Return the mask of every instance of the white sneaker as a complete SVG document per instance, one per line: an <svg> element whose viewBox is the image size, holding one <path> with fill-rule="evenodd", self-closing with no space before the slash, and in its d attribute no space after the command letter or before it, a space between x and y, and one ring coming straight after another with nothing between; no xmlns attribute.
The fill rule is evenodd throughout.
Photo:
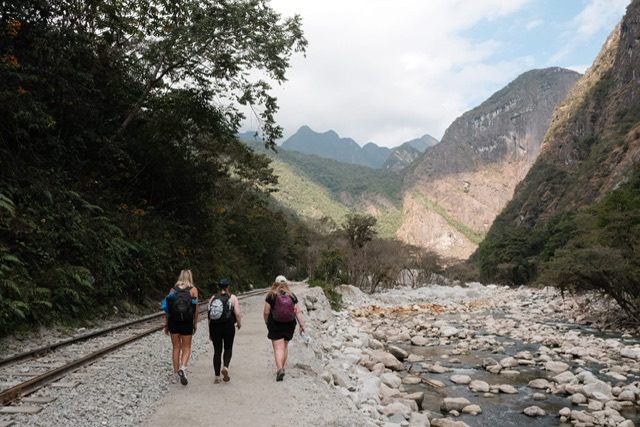
<svg viewBox="0 0 640 427"><path fill-rule="evenodd" d="M175 372L171 374L170 380L171 384L176 384L180 381L180 377L178 373Z"/></svg>
<svg viewBox="0 0 640 427"><path fill-rule="evenodd" d="M182 385L186 385L188 384L188 380L186 376L186 367L180 367L178 374L180 378L180 382Z"/></svg>

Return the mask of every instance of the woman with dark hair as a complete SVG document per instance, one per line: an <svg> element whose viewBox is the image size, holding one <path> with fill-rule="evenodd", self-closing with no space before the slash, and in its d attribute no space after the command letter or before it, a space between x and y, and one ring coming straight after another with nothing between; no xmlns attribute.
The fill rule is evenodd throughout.
<svg viewBox="0 0 640 427"><path fill-rule="evenodd" d="M301 334L305 330L300 311L298 307L298 300L294 293L290 290L286 277L279 275L276 279L266 297L263 313L265 323L268 329L268 337L272 342L277 371L276 374L276 381L282 381L285 374L285 366L288 355L288 343L293 337L296 325L299 324ZM290 299L290 303L293 306L291 316L285 319L279 319L274 315L276 312L276 301L281 297L286 297ZM284 302L289 303L286 298Z"/></svg>
<svg viewBox="0 0 640 427"><path fill-rule="evenodd" d="M229 292L230 282L228 279L221 279L218 283L219 290L217 294L213 295L208 304L209 322L209 335L214 348L213 363L215 377L214 382L216 385L222 381L227 382L230 380L229 371L229 365L231 360L233 345L235 334L235 326L240 331L242 318L239 305L238 298Z"/></svg>

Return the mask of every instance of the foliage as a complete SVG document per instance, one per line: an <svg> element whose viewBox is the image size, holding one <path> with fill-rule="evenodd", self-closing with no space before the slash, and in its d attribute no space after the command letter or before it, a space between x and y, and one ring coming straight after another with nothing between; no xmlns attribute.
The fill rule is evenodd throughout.
<svg viewBox="0 0 640 427"><path fill-rule="evenodd" d="M284 215L272 211L268 196L278 181L267 157L254 152L235 139L245 105L251 105L259 118L265 145L271 147L281 131L273 119L278 107L268 82L251 77L263 74L276 83L284 82L291 55L306 48L298 17L283 19L263 0L195 1L162 4L148 1L86 2L29 0L1 3L0 14L0 154L0 336L21 327L109 316L127 309L144 310L155 308L183 268L190 268L204 297L211 289L213 279L230 276L241 291L251 283L264 284L301 254Z"/></svg>
<svg viewBox="0 0 640 427"><path fill-rule="evenodd" d="M334 285L338 285L345 282L344 277L346 258L344 251L338 248L328 248L321 250L320 258L313 275L314 279L322 280L326 283Z"/></svg>
<svg viewBox="0 0 640 427"><path fill-rule="evenodd" d="M566 244L557 250L554 257L544 264L540 278L541 282L556 283L564 289L577 290L596 289L614 298L626 313L637 321L640 321L640 262L637 255L640 248L640 167L636 167L634 174L630 181L607 196L603 200L575 216L573 220L575 231Z"/></svg>
<svg viewBox="0 0 640 427"><path fill-rule="evenodd" d="M441 274L449 280L458 281L462 283L477 282L481 281L480 280L480 272L477 266L465 260L466 261L459 261L453 262L445 268Z"/></svg>
<svg viewBox="0 0 640 427"><path fill-rule="evenodd" d="M635 166L629 180L598 202L580 211L554 215L542 225L534 228L525 227L515 228L496 221L493 227L501 227L501 234L490 233L471 259L480 268L482 281L516 285L535 283L551 283L570 291L598 290L615 299L625 312L634 319L640 320L640 265L637 255L640 245L640 167Z"/></svg>
<svg viewBox="0 0 640 427"><path fill-rule="evenodd" d="M334 160L282 149L275 152L264 149L257 141L245 141L249 146L273 159L274 170L279 177L279 188L283 190L273 195L281 204L288 207L301 217L307 219L317 219L326 216L339 223L347 213L359 212L372 208L376 211L379 235L384 238L394 238L402 222L402 176L394 171L383 169L375 169L338 162Z"/></svg>
<svg viewBox="0 0 640 427"><path fill-rule="evenodd" d="M356 249L364 247L368 242L372 241L377 234L375 227L377 223L377 219L371 215L365 214L347 214L343 223L343 230L352 249Z"/></svg>
<svg viewBox="0 0 640 427"><path fill-rule="evenodd" d="M337 311L341 309L342 301L342 295L337 291L333 285L325 283L318 279L313 280L309 281L309 287L320 287L328 301L332 309Z"/></svg>
<svg viewBox="0 0 640 427"><path fill-rule="evenodd" d="M339 201L341 193L347 193L356 198L365 194L380 194L394 203L401 204L402 184L402 175L395 171L384 169L375 169L363 166L344 163L331 159L327 159L290 150L281 149L276 153L268 153L272 157L277 158L291 166L297 174L302 174L312 181L328 189L335 199Z"/></svg>

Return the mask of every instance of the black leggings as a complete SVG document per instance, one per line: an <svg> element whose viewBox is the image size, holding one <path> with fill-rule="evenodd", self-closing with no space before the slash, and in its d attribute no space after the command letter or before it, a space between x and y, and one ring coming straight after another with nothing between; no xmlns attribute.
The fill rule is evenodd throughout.
<svg viewBox="0 0 640 427"><path fill-rule="evenodd" d="M214 371L216 376L219 376L221 371L221 362L224 361L224 366L229 367L230 362L232 355L232 350L235 333L235 325L232 321L221 324L211 324L210 337L212 341L214 349L213 361Z"/></svg>

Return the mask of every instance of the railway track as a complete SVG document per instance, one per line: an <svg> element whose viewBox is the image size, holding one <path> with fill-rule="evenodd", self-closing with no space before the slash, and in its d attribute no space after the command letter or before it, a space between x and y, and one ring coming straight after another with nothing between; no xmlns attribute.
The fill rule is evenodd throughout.
<svg viewBox="0 0 640 427"><path fill-rule="evenodd" d="M81 367L86 366L131 343L163 329L164 325L164 311L151 315L72 338L0 359L0 414L39 412L42 408L41 404L48 403L55 399L39 398L29 398L30 394L43 387L49 386L72 387L78 382L74 379L66 380L70 375ZM267 289L260 289L237 295L241 299L265 293ZM199 319L206 319L206 300L199 303ZM3 424L0 420L0 427L11 424Z"/></svg>

